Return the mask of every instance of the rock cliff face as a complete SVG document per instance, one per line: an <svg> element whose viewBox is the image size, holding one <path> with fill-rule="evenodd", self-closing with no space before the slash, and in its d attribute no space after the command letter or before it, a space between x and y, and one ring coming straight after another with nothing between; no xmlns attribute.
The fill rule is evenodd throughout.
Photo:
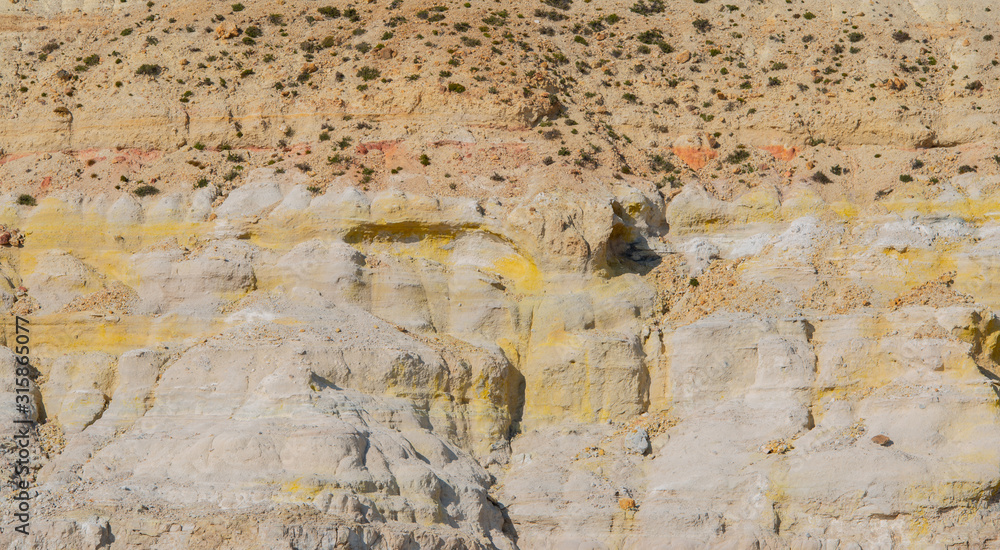
<svg viewBox="0 0 1000 550"><path fill-rule="evenodd" d="M1000 151L997 147L995 12L978 2L766 3L667 5L658 1L351 5L92 2L21 2L0 5L0 168L0 224L26 237L23 246L0 246L0 412L4 478L15 477L17 395L30 395L31 533L15 532L16 486L4 483L0 545L14 549L651 548L992 548L1000 544L1000 292ZM31 321L30 384L17 386L15 315Z"/></svg>

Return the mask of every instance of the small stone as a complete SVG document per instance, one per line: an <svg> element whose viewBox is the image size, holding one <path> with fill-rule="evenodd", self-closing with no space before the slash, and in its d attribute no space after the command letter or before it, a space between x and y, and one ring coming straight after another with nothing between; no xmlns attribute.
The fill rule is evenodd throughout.
<svg viewBox="0 0 1000 550"><path fill-rule="evenodd" d="M903 90L907 86L906 82L901 79L897 77L893 77L882 82L881 86L887 89L894 91L898 91Z"/></svg>
<svg viewBox="0 0 1000 550"><path fill-rule="evenodd" d="M217 39L226 39L235 37L239 35L239 30L235 23L229 22L224 22L215 29Z"/></svg>
<svg viewBox="0 0 1000 550"><path fill-rule="evenodd" d="M648 433L644 428L636 428L625 436L624 446L627 452L644 455L650 451L650 445Z"/></svg>
<svg viewBox="0 0 1000 550"><path fill-rule="evenodd" d="M887 435L880 434L872 437L871 441L876 444L882 446L888 446L892 443L890 439Z"/></svg>
<svg viewBox="0 0 1000 550"><path fill-rule="evenodd" d="M766 454L784 454L788 452L793 448L786 440L776 439L767 442L759 449Z"/></svg>
<svg viewBox="0 0 1000 550"><path fill-rule="evenodd" d="M628 511L637 510L637 505L634 499L630 498L619 498L619 507L623 510Z"/></svg>
<svg viewBox="0 0 1000 550"><path fill-rule="evenodd" d="M311 74L317 72L318 68L315 63L305 63L301 68L301 73Z"/></svg>
<svg viewBox="0 0 1000 550"><path fill-rule="evenodd" d="M675 58L678 63L685 63L690 60L692 56L691 52L687 50L684 50L677 54Z"/></svg>

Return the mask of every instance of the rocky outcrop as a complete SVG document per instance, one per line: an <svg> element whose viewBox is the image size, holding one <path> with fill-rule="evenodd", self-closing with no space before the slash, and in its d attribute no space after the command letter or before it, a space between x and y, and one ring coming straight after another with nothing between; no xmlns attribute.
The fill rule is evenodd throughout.
<svg viewBox="0 0 1000 550"><path fill-rule="evenodd" d="M197 540L220 526L150 523L137 509L201 510L209 518L298 514L307 540L351 540L374 547L400 536L472 547L535 547L569 543L643 548L666 536L675 544L800 545L811 539L866 546L888 539L917 543L992 536L987 524L955 522L959 514L987 514L997 480L996 320L989 307L991 288L973 269L991 269L989 241L955 249L954 243L991 232L991 223L975 217L839 218L820 200L810 216L759 224L740 212L759 197L721 201L692 185L667 205L635 188L619 187L602 203L568 194L540 197L501 209L473 201L444 201L402 192L370 195L347 187L313 197L262 177L192 220L199 194L147 199L52 197L36 208L13 208L8 222L30 235L25 248L11 249L11 281L27 288L13 309L62 334L36 343L44 438L66 440L37 473L44 524L63 533L38 544L94 544L111 535L133 547L145 540ZM67 222L103 228L87 241L48 224L54 214ZM943 278L929 277L948 258L962 258L964 272ZM244 548L288 538L259 528ZM772 207L769 216L797 215L793 197ZM165 222L191 237L182 244L160 232ZM837 271L823 262L844 257Z"/></svg>
<svg viewBox="0 0 1000 550"><path fill-rule="evenodd" d="M656 2L423 6L394 2L319 7L301 2L231 4L19 1L0 8L0 306L7 318L0 345L0 381L0 469L10 478L18 457L15 418L38 421L30 432L31 534L0 529L0 545L16 549L641 548L989 548L1000 539L1000 353L997 224L1000 155L995 148L995 44L983 2L882 2L869 6L672 4ZM4 524L12 525L19 495L13 482L0 487ZM30 347L15 337L17 317L31 319Z"/></svg>

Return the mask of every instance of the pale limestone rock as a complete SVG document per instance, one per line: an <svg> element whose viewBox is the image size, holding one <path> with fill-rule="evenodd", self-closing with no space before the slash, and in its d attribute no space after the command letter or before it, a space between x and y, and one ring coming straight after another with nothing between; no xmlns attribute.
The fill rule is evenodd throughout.
<svg viewBox="0 0 1000 550"><path fill-rule="evenodd" d="M174 223L183 221L186 209L186 198L183 194L177 193L173 193L164 196L154 203L147 211L145 215L146 220L150 223Z"/></svg>
<svg viewBox="0 0 1000 550"><path fill-rule="evenodd" d="M701 228L709 224L725 222L732 216L732 205L711 197L702 186L693 183L685 186L681 192L668 205L666 211L666 220L671 230L680 233Z"/></svg>
<svg viewBox="0 0 1000 550"><path fill-rule="evenodd" d="M431 197L416 195L410 195L397 191L386 191L374 197L371 203L371 215L374 220L380 223L422 222L427 223L439 218L439 204L437 200Z"/></svg>
<svg viewBox="0 0 1000 550"><path fill-rule="evenodd" d="M289 216L304 210L310 205L313 195L305 186L297 185L285 195L281 203L276 207L272 213L273 216Z"/></svg>
<svg viewBox="0 0 1000 550"><path fill-rule="evenodd" d="M118 381L114 357L104 353L88 353L76 355L66 355L61 357L50 367L44 371L52 382L42 386L42 394L46 415L57 420L62 427L63 431L69 434L80 432L99 418L104 411Z"/></svg>
<svg viewBox="0 0 1000 550"><path fill-rule="evenodd" d="M108 212L108 220L109 224L118 225L132 225L142 223L143 219L143 212L141 204L130 194L124 194L112 204Z"/></svg>
<svg viewBox="0 0 1000 550"><path fill-rule="evenodd" d="M81 261L68 252L61 250L50 250L39 257L34 271L24 280L24 284L34 295L44 313L54 313L74 299L99 289L101 285L94 273Z"/></svg>
<svg viewBox="0 0 1000 550"><path fill-rule="evenodd" d="M248 182L242 186L232 191L223 203L217 208L215 213L221 218L235 219L259 216L267 212L274 206L282 201L283 195L281 190L273 176L273 171L265 169L259 169L251 172L248 176Z"/></svg>
<svg viewBox="0 0 1000 550"><path fill-rule="evenodd" d="M202 222L207 220L212 211L212 205L218 194L218 188L210 185L194 192L191 198L191 203L187 216L190 221L197 222Z"/></svg>
<svg viewBox="0 0 1000 550"><path fill-rule="evenodd" d="M160 369L168 358L164 354L148 349L128 351L121 355L116 369L118 380L110 399L110 403L98 422L102 424L109 423L116 428L129 426L145 414L152 402L151 395L160 375Z"/></svg>
<svg viewBox="0 0 1000 550"><path fill-rule="evenodd" d="M370 214L371 201L364 193L353 187L347 187L339 195L329 191L312 200L308 209L309 213L321 219L328 219L337 220L341 219L352 220L367 220Z"/></svg>
<svg viewBox="0 0 1000 550"><path fill-rule="evenodd" d="M190 313L210 314L221 303L238 297L252 288L256 281L252 265L253 250L250 245L237 241L223 241L206 247L197 253L186 256L182 250L173 248L137 254L133 257L137 272L141 274L137 290L141 297L143 310L155 313L163 313L174 309Z"/></svg>
<svg viewBox="0 0 1000 550"><path fill-rule="evenodd" d="M343 242L325 242L315 239L299 244L279 259L273 267L273 271L262 270L260 276L266 281L271 277L289 283L288 292L291 297L302 296L311 301L315 297L333 304L355 304L370 308L371 299L371 289L365 273L365 255Z"/></svg>

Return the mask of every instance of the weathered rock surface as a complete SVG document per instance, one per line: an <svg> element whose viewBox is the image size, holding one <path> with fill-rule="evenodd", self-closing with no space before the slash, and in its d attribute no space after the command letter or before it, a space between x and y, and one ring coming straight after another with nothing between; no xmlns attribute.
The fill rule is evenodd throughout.
<svg viewBox="0 0 1000 550"><path fill-rule="evenodd" d="M808 548L812 549L993 548L1000 542L1000 240L1000 151L997 146L995 7L979 1L875 1L869 5L756 3L562 2L422 6L402 1L319 7L299 1L235 4L23 0L0 5L0 234L0 304L5 320L0 342L0 477L31 482L31 534L15 532L18 488L0 486L0 546L18 550L111 549ZM15 475L19 424L31 419L28 473ZM17 317L30 319L30 346L16 338Z"/></svg>
<svg viewBox="0 0 1000 550"><path fill-rule="evenodd" d="M750 226L737 219L686 218L684 232L660 234L677 203L656 211L636 188L605 198L615 216L591 219L576 247L552 246L547 228L402 192L368 195L348 188L307 199L293 187L250 187L239 200L251 213L184 225L190 240L164 239L149 215L161 203L148 200L125 226L119 217L86 243L49 225L44 211L11 220L40 244L7 251L27 291L13 306L39 326L58 327L59 336L39 336L35 348L45 440L66 442L39 459L37 504L45 535L36 539L41 548L90 544L112 535L126 547L143 546L135 532L181 546L206 535L205 525L150 524L139 511L165 509L238 523L245 513L273 519L293 512L314 541L347 537L362 546L399 536L478 547L545 547L563 544L657 548L665 535L673 545L794 545L813 539L861 545L989 539L1000 452L995 366L998 336L989 284L975 270L992 270L990 241L970 241L993 226L973 216L898 217L892 214L848 220L825 214ZM67 195L48 199L47 208L71 222L114 213L118 200L91 198L89 210ZM540 220L576 208L595 210L593 199L549 195L534 208ZM933 265L961 260L964 271L941 279ZM241 544L265 545L277 535L261 527ZM643 242L648 256L619 257ZM825 258L842 258L839 270L825 268ZM259 212L262 203L298 206Z"/></svg>

